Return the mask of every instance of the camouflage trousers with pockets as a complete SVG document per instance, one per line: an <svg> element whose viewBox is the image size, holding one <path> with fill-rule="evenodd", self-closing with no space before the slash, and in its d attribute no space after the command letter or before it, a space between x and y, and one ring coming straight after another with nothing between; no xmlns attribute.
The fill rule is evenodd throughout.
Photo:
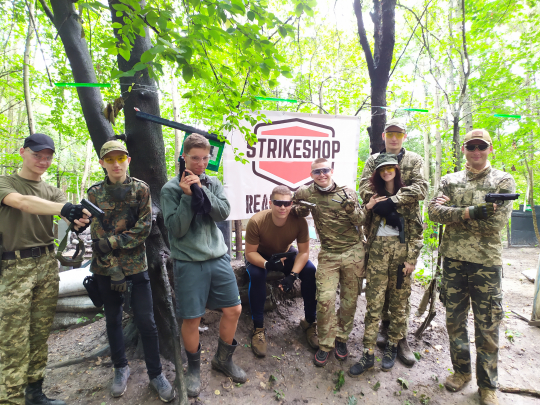
<svg viewBox="0 0 540 405"><path fill-rule="evenodd" d="M49 335L56 309L59 285L58 264L53 251L36 258L19 259L2 261L2 275L0 275L0 404L25 405L24 389L27 384L38 381L44 378L48 354L47 340Z"/></svg>
<svg viewBox="0 0 540 405"><path fill-rule="evenodd" d="M385 295L388 294L388 310L390 314L390 323L388 331L389 341L396 343L406 336L408 328L409 301L411 292L411 276L405 276L400 290L396 289L398 266L403 264L407 257L407 245L400 243L398 236L377 236L370 247L366 275L366 300L365 331L363 340L364 348L374 349L376 341L379 323L385 302Z"/></svg>
<svg viewBox="0 0 540 405"><path fill-rule="evenodd" d="M343 342L347 341L353 327L358 297L358 284L364 264L364 250L363 243L359 243L340 253L336 253L322 248L318 256L318 263L316 275L317 297L317 328L320 348L324 351L331 351L334 347L336 339ZM340 305L337 315L335 310L336 294L338 283L340 287Z"/></svg>
<svg viewBox="0 0 540 405"><path fill-rule="evenodd" d="M468 328L468 314L471 302L474 316L475 342L477 351L476 368L477 385L481 388L496 390L498 378L497 369L499 345L499 326L503 316L501 278L502 266L484 266L479 264L445 258L443 264L443 272L440 297L446 309L446 324L449 337L451 358L454 371L464 374L471 374L471 361Z"/></svg>

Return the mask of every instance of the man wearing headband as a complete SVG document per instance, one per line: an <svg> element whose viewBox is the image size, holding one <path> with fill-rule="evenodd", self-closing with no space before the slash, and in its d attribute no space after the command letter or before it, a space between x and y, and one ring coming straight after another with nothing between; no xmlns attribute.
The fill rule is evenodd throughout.
<svg viewBox="0 0 540 405"><path fill-rule="evenodd" d="M356 192L348 187L338 185L332 180L333 170L328 159L320 158L313 161L311 168L311 176L314 181L311 185L299 187L292 199L298 204L301 200L314 204L311 208L295 204L293 210L300 216L308 216L311 210L321 244L316 275L317 297L317 311L319 347L314 359L314 365L324 367L329 360L331 351L335 349L335 357L340 361L345 361L348 356L347 342L353 326L358 296L359 280L363 276L364 266L364 249L359 230L365 219L365 210L359 206ZM340 306L337 316L335 311L336 291L339 283L340 289Z"/></svg>
<svg viewBox="0 0 540 405"><path fill-rule="evenodd" d="M378 208L389 213L396 211L403 216L406 223L410 224L405 231L407 247L407 258L406 263L413 266L409 271L414 271L423 243L423 227L422 214L419 203L426 198L428 193L428 184L423 175L423 160L421 156L405 149L402 145L407 136L405 123L400 119L390 119L386 124L382 137L385 143L385 147L381 152L371 155L366 162L362 174L362 178L359 185L359 193L365 205L369 202L374 193L371 187L370 179L376 166L375 161L379 155L385 153L397 155L402 179L405 186L400 188L397 194L378 204ZM408 302L404 325L395 325L401 336L397 348L397 356L406 366L411 367L416 363L416 359L407 342L408 322L410 311L410 302ZM388 331L390 323L392 308L389 307L389 294L387 289L382 314L382 320L377 338L377 346L384 350L387 345L388 341Z"/></svg>
<svg viewBox="0 0 540 405"><path fill-rule="evenodd" d="M306 219L291 214L292 202L292 194L289 188L285 186L278 186L273 189L270 199L270 209L258 212L248 222L245 239L246 243L245 251L247 271L250 278L249 291L249 299L254 327L251 342L251 348L256 356L262 357L266 356L267 346L265 334L263 310L266 298L266 278L269 271L285 273L285 277L281 282L280 288L285 292L290 291L296 280L301 279L301 291L304 302L305 319L300 320L300 325L306 334L308 343L314 350L319 348L316 329L316 289L315 276L316 268L309 259L309 231ZM270 260L273 254L286 253L293 253L292 257L284 258L280 260ZM291 243L296 240L299 249L294 248Z"/></svg>
<svg viewBox="0 0 540 405"><path fill-rule="evenodd" d="M0 176L0 382L0 404L53 405L65 405L64 401L47 398L42 390L48 353L47 341L56 311L59 284L58 265L54 250L54 215L61 215L67 222L74 223L76 232L82 232L89 224L90 213L80 205L66 202L65 194L59 189L41 180L54 159L55 147L53 140L45 134L36 133L26 138L19 152L22 159L22 167L19 173L7 176Z"/></svg>
<svg viewBox="0 0 540 405"><path fill-rule="evenodd" d="M444 259L440 298L446 308L446 321L454 373L445 380L445 387L451 392L459 391L472 379L469 337L467 325L471 301L474 318L476 353L476 377L482 405L498 405L496 393L498 378L497 374L499 326L504 314L502 302L501 276L502 266L502 245L500 232L507 224L512 211L512 204L507 202L502 206L484 202L486 193L515 193L515 181L509 173L492 168L487 156L493 152L491 137L485 129L475 129L465 135L462 151L466 160L465 170L444 176L435 198L429 204L428 209L430 220L446 225L442 241L439 250Z"/></svg>
<svg viewBox="0 0 540 405"><path fill-rule="evenodd" d="M107 173L104 180L88 188L88 200L105 212L102 221L94 221L91 227L93 257L90 270L94 275L104 304L107 334L111 349L111 358L114 368L114 375L110 393L114 397L120 397L125 393L130 372L125 352L122 328L122 308L128 279L132 282L131 301L135 322L141 337L150 384L163 402L170 402L175 398L175 392L163 374L159 351L158 333L154 318L152 294L148 272L145 242L150 233L152 224L152 206L149 186L144 182L127 174L131 159L125 146L119 141L115 139L104 143L100 151L100 163Z"/></svg>

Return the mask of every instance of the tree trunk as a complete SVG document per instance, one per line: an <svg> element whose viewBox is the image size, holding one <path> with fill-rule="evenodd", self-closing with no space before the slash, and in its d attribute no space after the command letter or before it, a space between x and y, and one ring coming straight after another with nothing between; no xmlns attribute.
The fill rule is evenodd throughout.
<svg viewBox="0 0 540 405"><path fill-rule="evenodd" d="M534 198L534 173L532 169L529 164L528 160L525 156L524 161L526 166L528 186L529 190L528 195L528 202L530 206L532 211L532 215L533 225L538 245L540 245L540 232L538 226L535 207ZM533 164L532 160L530 163Z"/></svg>
<svg viewBox="0 0 540 405"><path fill-rule="evenodd" d="M85 165L84 163L83 175L81 180L80 195L83 196L85 195L86 186L87 180L89 176L91 164L92 150L92 144L91 140L88 140L86 144Z"/></svg>
<svg viewBox="0 0 540 405"><path fill-rule="evenodd" d="M35 132L35 126L34 119L32 102L31 98L29 80L29 67L30 61L31 43L34 31L31 17L29 18L27 35L26 39L24 55L23 72L23 84L25 101L26 105L28 124L29 131L29 135L34 134ZM33 16L34 8L34 2L30 0L29 7L29 14Z"/></svg>
<svg viewBox="0 0 540 405"><path fill-rule="evenodd" d="M179 122L180 118L179 109L180 107L178 97L178 90L176 72L172 71L172 97L173 111L174 121ZM183 137L182 135L182 131L175 129L175 165L175 174L178 175L179 173L179 161L178 161L182 145L182 141Z"/></svg>
<svg viewBox="0 0 540 405"><path fill-rule="evenodd" d="M460 139L459 110L454 114L453 121L453 135L452 142L454 161L454 172L458 172L461 171L461 156L460 143Z"/></svg>
<svg viewBox="0 0 540 405"><path fill-rule="evenodd" d="M377 153L381 151L385 148L384 140L382 139L382 135L386 121L386 110L378 106L386 106L386 89L388 81L381 83L374 84L372 81L371 90L371 99L372 103L371 112L371 122L370 145L371 154Z"/></svg>

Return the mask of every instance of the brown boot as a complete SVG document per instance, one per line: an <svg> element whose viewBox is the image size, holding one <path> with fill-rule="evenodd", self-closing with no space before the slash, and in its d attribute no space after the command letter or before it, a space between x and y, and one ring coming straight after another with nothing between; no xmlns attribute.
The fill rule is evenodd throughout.
<svg viewBox="0 0 540 405"><path fill-rule="evenodd" d="M307 340L310 347L316 350L317 350L319 349L319 345L317 333L317 322L309 323L304 319L303 318L300 322L300 326L304 331L306 335Z"/></svg>
<svg viewBox="0 0 540 405"><path fill-rule="evenodd" d="M252 334L251 345L252 350L255 355L259 357L265 357L267 352L267 344L265 334L265 328L255 328Z"/></svg>
<svg viewBox="0 0 540 405"><path fill-rule="evenodd" d="M412 367L416 363L416 359L407 342L406 338L402 338L398 343L398 357L401 361L402 363L408 367Z"/></svg>
<svg viewBox="0 0 540 405"><path fill-rule="evenodd" d="M478 389L480 396L480 401L481 405L499 405L498 399L495 390L480 388Z"/></svg>
<svg viewBox="0 0 540 405"><path fill-rule="evenodd" d="M390 322L391 321L387 321L383 320L380 324L379 330L376 343L379 348L384 350L388 341L388 329Z"/></svg>
<svg viewBox="0 0 540 405"><path fill-rule="evenodd" d="M452 392L456 392L461 390L472 378L471 374L462 374L457 372L447 377L447 378L444 384L447 389Z"/></svg>

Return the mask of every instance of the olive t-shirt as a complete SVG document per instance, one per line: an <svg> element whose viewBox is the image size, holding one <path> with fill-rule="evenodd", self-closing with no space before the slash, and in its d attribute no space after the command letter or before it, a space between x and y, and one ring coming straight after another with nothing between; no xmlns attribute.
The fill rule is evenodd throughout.
<svg viewBox="0 0 540 405"><path fill-rule="evenodd" d="M305 218L299 217L291 213L283 226L279 227L273 223L271 209L261 211L252 216L248 223L245 238L246 243L253 245L258 245L257 251L264 255L270 255L278 253L283 253L288 251L294 239L299 243L304 243L309 241L309 231L307 222Z"/></svg>
<svg viewBox="0 0 540 405"><path fill-rule="evenodd" d="M0 231L3 236L3 245L5 251L13 251L27 249L33 247L50 245L54 241L53 226L53 215L38 215L27 213L15 208L6 205L2 202L8 194L17 193L24 195L30 195L54 202L62 203L67 201L63 192L59 189L43 181L34 181L25 179L16 174L9 176L0 176L0 220Z"/></svg>

